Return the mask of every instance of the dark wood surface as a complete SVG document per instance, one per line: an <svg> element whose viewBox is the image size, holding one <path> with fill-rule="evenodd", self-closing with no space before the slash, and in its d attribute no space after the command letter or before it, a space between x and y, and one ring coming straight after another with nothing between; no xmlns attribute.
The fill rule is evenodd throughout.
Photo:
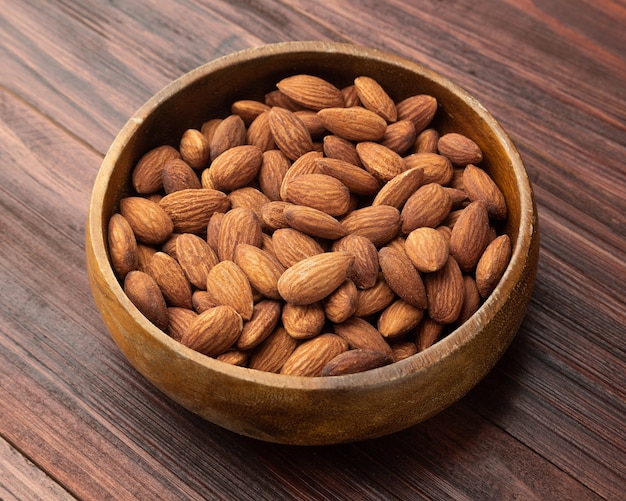
<svg viewBox="0 0 626 501"><path fill-rule="evenodd" d="M383 499L562 500L625 499L626 483L626 5L622 0L477 1L473 0L403 2L279 0L239 1L192 1L0 0L0 499ZM385 438L340 446L303 448L273 445L239 436L206 422L174 404L147 383L122 356L105 329L91 297L84 264L85 217L91 187L104 154L122 125L152 94L178 76L220 55L269 42L312 39L348 41L386 50L425 64L462 85L490 110L510 134L526 163L538 202L542 242L539 272L529 311L515 341L493 371L461 401L428 421Z"/></svg>

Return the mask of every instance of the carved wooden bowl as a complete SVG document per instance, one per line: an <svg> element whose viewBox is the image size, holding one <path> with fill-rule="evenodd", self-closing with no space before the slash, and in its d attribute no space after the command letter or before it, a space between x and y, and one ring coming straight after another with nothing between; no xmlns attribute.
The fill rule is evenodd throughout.
<svg viewBox="0 0 626 501"><path fill-rule="evenodd" d="M340 443L383 436L411 426L434 415L464 396L493 368L518 331L529 301L537 268L539 245L536 209L531 186L519 155L506 133L482 105L455 84L419 64L382 52L358 46L326 42L290 42L270 45L235 53L201 66L171 83L143 105L121 130L102 163L90 201L86 238L87 268L95 301L115 342L136 370L174 401L211 422L238 433L270 442L309 445ZM419 92L435 96L440 105L435 124L442 132L453 131L468 134L482 148L485 158L482 165L497 183L507 200L509 214L505 230L512 240L512 259L499 285L481 307L466 323L426 350L391 365L356 374L333 377L299 377L267 373L224 363L190 350L151 324L127 298L108 260L106 226L121 197L130 191L130 171L141 155L160 144L176 144L186 128L197 127L209 118L229 115L232 101L245 98L262 98L281 78L298 73L316 74L340 85L349 85L356 76L367 75L377 79L396 101Z"/></svg>

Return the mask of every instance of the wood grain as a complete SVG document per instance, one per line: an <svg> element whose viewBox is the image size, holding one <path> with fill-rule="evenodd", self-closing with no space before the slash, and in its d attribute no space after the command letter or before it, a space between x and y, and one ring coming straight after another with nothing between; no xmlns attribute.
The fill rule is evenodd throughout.
<svg viewBox="0 0 626 501"><path fill-rule="evenodd" d="M0 425L2 498L148 499L620 499L626 490L624 420L626 413L626 164L626 6L618 0L502 1L346 2L304 0L128 2L0 0L0 321ZM142 103L171 80L215 57L262 43L298 39L349 41L393 52L426 64L462 85L492 112L513 138L527 166L538 203L542 241L539 274L530 308L517 338L498 365L469 396L427 422L385 438L343 446L300 448L271 445L235 435L198 419L163 396L129 366L105 330L91 298L84 267L85 214L91 186L103 156L119 129Z"/></svg>

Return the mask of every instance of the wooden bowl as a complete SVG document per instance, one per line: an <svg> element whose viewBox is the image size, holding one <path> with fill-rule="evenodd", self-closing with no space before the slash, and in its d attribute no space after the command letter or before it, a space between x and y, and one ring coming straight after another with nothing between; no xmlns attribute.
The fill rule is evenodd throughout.
<svg viewBox="0 0 626 501"><path fill-rule="evenodd" d="M270 442L309 445L340 443L377 437L401 430L429 418L461 398L487 374L510 344L522 321L531 293L537 268L539 245L536 210L531 186L517 150L495 119L472 97L450 81L420 65L383 52L352 45L327 42L293 42L268 45L228 55L197 68L168 85L140 108L119 133L102 163L90 201L86 239L87 267L94 298L106 325L121 351L141 374L174 401L211 422L238 433ZM228 116L232 101L245 98L262 99L281 78L298 73L310 73L329 79L338 86L350 84L356 76L368 75L378 80L396 101L421 92L435 96L441 105L436 118L438 129L469 134L482 149L486 158L482 164L503 191L510 211L505 230L514 244L511 261L499 285L483 305L466 323L425 351L390 365L362 373L328 378L308 378L267 373L223 363L186 348L152 325L128 299L113 272L107 253L106 225L122 196L130 192L130 171L143 152L162 144L176 145L184 130L198 127L208 118Z"/></svg>

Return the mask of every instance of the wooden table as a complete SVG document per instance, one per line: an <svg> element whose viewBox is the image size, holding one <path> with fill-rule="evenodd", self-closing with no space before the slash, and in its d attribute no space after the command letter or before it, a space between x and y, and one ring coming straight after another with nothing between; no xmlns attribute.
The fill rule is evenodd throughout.
<svg viewBox="0 0 626 501"><path fill-rule="evenodd" d="M303 499L528 499L550 500L625 499L626 491L626 5L623 0L488 1L484 0L359 2L322 0L194 1L0 0L0 499ZM490 110L509 132L526 163L538 202L542 239L539 273L528 314L515 341L495 369L465 398L431 420L385 438L339 446L303 448L274 445L235 435L198 418L170 401L143 379L123 357L105 329L91 297L84 264L85 217L91 187L105 152L120 128L142 103L174 78L220 55L269 42L307 39L347 41L380 48L422 63L461 84Z"/></svg>

